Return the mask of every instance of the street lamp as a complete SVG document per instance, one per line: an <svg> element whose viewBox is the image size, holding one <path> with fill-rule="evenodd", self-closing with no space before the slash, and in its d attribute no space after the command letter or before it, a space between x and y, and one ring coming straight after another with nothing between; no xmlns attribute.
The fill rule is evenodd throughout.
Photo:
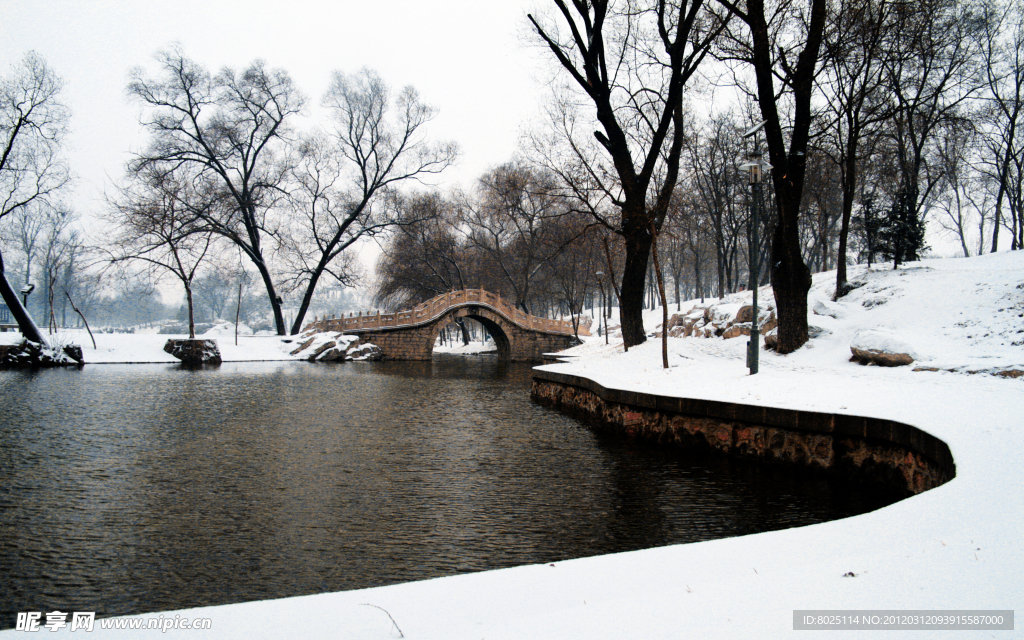
<svg viewBox="0 0 1024 640"><path fill-rule="evenodd" d="M751 216L748 230L749 266L749 288L753 291L752 314L752 322L746 363L751 375L758 373L759 354L758 307L758 219L760 200L761 181L764 172L772 168L763 158L761 152L754 150L747 155L748 163L742 164L739 168L748 172L748 177L752 192L751 199ZM764 126L763 122L746 133L745 138L753 136Z"/></svg>
<svg viewBox="0 0 1024 640"><path fill-rule="evenodd" d="M605 320L605 302L603 284L604 271L597 271L595 274L599 283L601 294L601 320L604 324L604 329L603 331L607 346L608 343L607 328L607 324ZM599 323L599 333L602 332L600 321Z"/></svg>

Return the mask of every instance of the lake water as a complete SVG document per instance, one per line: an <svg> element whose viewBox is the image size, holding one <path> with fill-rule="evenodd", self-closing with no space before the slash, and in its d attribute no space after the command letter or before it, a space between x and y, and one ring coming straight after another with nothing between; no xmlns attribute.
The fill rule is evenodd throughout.
<svg viewBox="0 0 1024 640"><path fill-rule="evenodd" d="M431 362L318 365L290 362L225 364L216 369L184 370L172 365L97 365L78 370L0 371L0 628L14 627L16 611L95 611L101 617L354 589L448 575L726 537L826 521L880 508L895 498L808 473L728 459L660 450L600 434L529 400L530 366L482 358L437 357Z"/></svg>

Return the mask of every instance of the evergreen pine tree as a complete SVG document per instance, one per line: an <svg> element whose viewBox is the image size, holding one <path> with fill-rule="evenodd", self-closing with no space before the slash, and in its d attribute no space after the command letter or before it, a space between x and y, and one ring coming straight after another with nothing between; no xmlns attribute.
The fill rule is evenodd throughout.
<svg viewBox="0 0 1024 640"><path fill-rule="evenodd" d="M902 263L920 260L920 254L926 247L924 243L925 227L924 220L915 214L911 206L912 201L905 190L901 190L893 202L886 216L880 222L877 234L877 249L884 259L893 261L895 269Z"/></svg>

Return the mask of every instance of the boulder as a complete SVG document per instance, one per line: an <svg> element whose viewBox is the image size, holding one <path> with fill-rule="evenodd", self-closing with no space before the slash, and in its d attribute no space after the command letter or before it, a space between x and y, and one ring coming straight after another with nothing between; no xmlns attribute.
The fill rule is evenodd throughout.
<svg viewBox="0 0 1024 640"><path fill-rule="evenodd" d="M310 356L310 361L325 362L331 362L340 360L344 360L347 352L348 344L344 344L340 345L334 345L320 352L318 356Z"/></svg>
<svg viewBox="0 0 1024 640"><path fill-rule="evenodd" d="M854 290L862 286L866 283L862 281L856 281L854 282L846 282L837 289L835 293L835 299L837 300L847 295Z"/></svg>
<svg viewBox="0 0 1024 640"><path fill-rule="evenodd" d="M1016 369L1005 369L1001 370L995 371L993 375L1008 378L1020 378L1024 377L1024 370Z"/></svg>
<svg viewBox="0 0 1024 640"><path fill-rule="evenodd" d="M67 345L62 348L63 353L69 358L78 364L84 364L84 354L81 346L77 345Z"/></svg>
<svg viewBox="0 0 1024 640"><path fill-rule="evenodd" d="M748 321L747 322L737 323L732 325L726 329L722 335L723 339L729 339L741 336L749 336L751 331L752 323Z"/></svg>
<svg viewBox="0 0 1024 640"><path fill-rule="evenodd" d="M835 303L818 300L814 304L812 308L813 313L817 315L830 317L836 319L843 319L847 314L846 310L840 305Z"/></svg>
<svg viewBox="0 0 1024 640"><path fill-rule="evenodd" d="M211 339L169 339L165 344L163 350L181 361L184 365L195 366L209 364L219 365L222 361L216 341Z"/></svg>
<svg viewBox="0 0 1024 640"><path fill-rule="evenodd" d="M314 349L312 353L307 356L308 361L312 362L319 360L321 355L337 346L337 342L333 340L325 342Z"/></svg>
<svg viewBox="0 0 1024 640"><path fill-rule="evenodd" d="M814 325L808 325L808 337L812 339L832 334L831 330L818 326Z"/></svg>
<svg viewBox="0 0 1024 640"><path fill-rule="evenodd" d="M701 309L697 309L692 311L683 318L682 324L684 337L688 337L701 327L706 323L705 312L707 310Z"/></svg>
<svg viewBox="0 0 1024 640"><path fill-rule="evenodd" d="M733 322L741 310L741 305L734 303L720 303L710 308L711 322L719 327L724 328Z"/></svg>
<svg viewBox="0 0 1024 640"><path fill-rule="evenodd" d="M358 337L337 332L317 332L300 336L298 337L304 341L298 347L290 352L292 356L298 356L310 362L326 362L344 360L348 348L353 344L358 342Z"/></svg>
<svg viewBox="0 0 1024 640"><path fill-rule="evenodd" d="M16 344L6 345L0 345L0 368L29 368L77 365L84 364L81 346L69 345L58 348L53 348L26 340L22 341Z"/></svg>
<svg viewBox="0 0 1024 640"><path fill-rule="evenodd" d="M41 362L42 350L41 345L23 339L20 343L9 345L0 345L0 367L9 367L14 368L33 367L40 366Z"/></svg>
<svg viewBox="0 0 1024 640"><path fill-rule="evenodd" d="M850 347L852 354L851 361L857 362L863 365L872 364L891 367L908 365L914 362L917 356L913 349L905 343L884 332L876 330L862 330L855 335Z"/></svg>
<svg viewBox="0 0 1024 640"><path fill-rule="evenodd" d="M686 318L686 316L678 313L672 315L669 319L667 327L667 331L683 325Z"/></svg>
<svg viewBox="0 0 1024 640"><path fill-rule="evenodd" d="M733 322L736 323L750 323L753 319L753 309L752 305L743 305L737 312ZM759 309L759 312L764 310Z"/></svg>
<svg viewBox="0 0 1024 640"><path fill-rule="evenodd" d="M302 351L303 351L311 346L316 338L315 335L310 337L306 340L297 348L290 352L290 355L298 355Z"/></svg>
<svg viewBox="0 0 1024 640"><path fill-rule="evenodd" d="M351 348L347 353L345 359L353 361L378 361L383 359L384 355L381 349L372 343L367 343Z"/></svg>

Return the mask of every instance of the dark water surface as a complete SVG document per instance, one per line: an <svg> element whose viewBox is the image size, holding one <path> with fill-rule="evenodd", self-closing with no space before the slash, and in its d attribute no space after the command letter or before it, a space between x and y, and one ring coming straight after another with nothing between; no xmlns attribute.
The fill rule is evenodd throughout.
<svg viewBox="0 0 1024 640"><path fill-rule="evenodd" d="M491 358L439 358L427 363L239 363L194 372L169 365L100 365L78 370L0 372L0 628L14 627L16 611L95 611L102 617L352 589L483 570L705 540L814 523L868 511L892 502L892 498L817 476L745 462L667 452L595 434L577 422L529 401L530 366L500 363Z"/></svg>

